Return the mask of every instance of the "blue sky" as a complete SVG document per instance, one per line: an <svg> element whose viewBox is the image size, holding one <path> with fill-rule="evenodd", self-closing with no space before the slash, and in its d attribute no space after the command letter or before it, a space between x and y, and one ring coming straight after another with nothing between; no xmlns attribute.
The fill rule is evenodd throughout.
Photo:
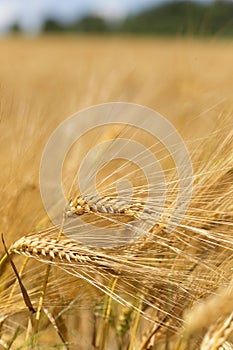
<svg viewBox="0 0 233 350"><path fill-rule="evenodd" d="M163 2L168 0L0 0L0 32L5 32L9 26L17 22L23 30L35 32L39 31L45 18L51 18L59 20L63 22L68 22L78 17L88 13L99 15L107 19L111 20L123 18L128 14L146 7Z"/></svg>

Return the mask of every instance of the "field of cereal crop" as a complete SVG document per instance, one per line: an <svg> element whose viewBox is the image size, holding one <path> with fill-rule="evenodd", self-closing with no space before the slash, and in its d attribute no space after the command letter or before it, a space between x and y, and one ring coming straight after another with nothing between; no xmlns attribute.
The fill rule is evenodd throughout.
<svg viewBox="0 0 233 350"><path fill-rule="evenodd" d="M34 38L12 37L0 39L0 164L1 214L0 227L8 247L23 236L35 232L34 237L42 230L46 246L46 231L52 236L53 230L46 217L39 192L39 169L42 152L51 133L64 120L81 109L102 103L118 101L131 102L152 108L161 114L173 124L185 141L194 161L195 176L193 198L185 220L185 227L178 229L168 246L173 245L177 253L170 253L165 246L166 238L162 227L159 239L163 241L158 254L156 237L138 253L135 248L132 262L130 252L113 251L102 256L103 266L90 262L79 271L80 261L76 267L56 263L49 269L51 258L45 257L46 262L11 254L37 313L30 316L8 260L1 261L0 298L0 346L4 349L50 349L56 346L62 349L129 349L233 349L232 328L232 274L233 176L232 142L233 110L233 50L231 41L180 39L139 38L133 37L50 36ZM40 315L38 309L41 292L46 291ZM128 269L116 265L116 260L122 259L125 265L130 261ZM61 249L73 251L67 242ZM203 324L197 325L197 319L201 319ZM201 301L202 309L195 307ZM112 254L110 263L105 259ZM93 253L95 262L98 251ZM1 256L5 253L1 244ZM160 268L162 273L156 281ZM117 295L122 298L120 304ZM214 339L211 346L210 338Z"/></svg>

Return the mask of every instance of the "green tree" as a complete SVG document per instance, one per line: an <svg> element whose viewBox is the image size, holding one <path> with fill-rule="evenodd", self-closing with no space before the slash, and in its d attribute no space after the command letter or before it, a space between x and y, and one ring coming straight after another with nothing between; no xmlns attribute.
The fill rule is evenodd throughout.
<svg viewBox="0 0 233 350"><path fill-rule="evenodd" d="M86 16L71 25L70 29L74 31L83 32L88 32L86 33L93 32L102 33L107 31L108 29L106 24L104 20L99 17L95 16Z"/></svg>
<svg viewBox="0 0 233 350"><path fill-rule="evenodd" d="M61 32L66 30L69 28L67 28L63 25L58 22L58 21L51 19L47 19L44 24L43 27L43 31L46 32Z"/></svg>
<svg viewBox="0 0 233 350"><path fill-rule="evenodd" d="M130 16L126 19L122 27L122 31L134 33L146 33L167 34L172 35L177 34L206 35L214 34L222 30L222 34L232 34L233 28L233 3L228 1L218 1L208 4L202 4L185 0L181 1L174 1L157 6L144 11L136 15Z"/></svg>

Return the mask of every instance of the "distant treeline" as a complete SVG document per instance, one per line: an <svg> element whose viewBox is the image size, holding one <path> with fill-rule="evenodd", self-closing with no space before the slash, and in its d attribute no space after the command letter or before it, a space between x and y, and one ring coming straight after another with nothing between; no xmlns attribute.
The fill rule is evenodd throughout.
<svg viewBox="0 0 233 350"><path fill-rule="evenodd" d="M233 36L233 2L229 0L218 0L214 2L206 3L199 3L191 1L173 1L156 6L127 17L124 21L114 23L110 23L97 16L86 16L66 25L51 19L47 19L44 24L43 29L44 32L61 32L98 33L124 33L147 34L172 35L196 35L207 36L212 35L229 36ZM13 30L20 30L15 25Z"/></svg>

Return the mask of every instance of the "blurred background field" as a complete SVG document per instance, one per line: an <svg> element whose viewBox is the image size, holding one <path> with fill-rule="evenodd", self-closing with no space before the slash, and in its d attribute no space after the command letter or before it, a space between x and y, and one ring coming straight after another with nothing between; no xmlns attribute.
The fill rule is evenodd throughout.
<svg viewBox="0 0 233 350"><path fill-rule="evenodd" d="M233 52L231 40L223 40L169 39L164 40L152 37L138 37L60 36L52 35L35 37L5 37L0 40L0 83L1 102L0 107L1 149L0 158L2 171L0 175L3 200L1 227L12 239L11 235L17 236L33 229L41 215L42 207L38 190L38 175L40 158L48 137L60 122L79 110L95 104L113 101L126 101L145 105L154 109L173 122L183 137L197 140L201 135L211 134L217 120L231 114L232 109L233 67ZM25 188L29 184L35 194L27 199L14 201L14 195ZM15 225L14 215L23 223Z"/></svg>

